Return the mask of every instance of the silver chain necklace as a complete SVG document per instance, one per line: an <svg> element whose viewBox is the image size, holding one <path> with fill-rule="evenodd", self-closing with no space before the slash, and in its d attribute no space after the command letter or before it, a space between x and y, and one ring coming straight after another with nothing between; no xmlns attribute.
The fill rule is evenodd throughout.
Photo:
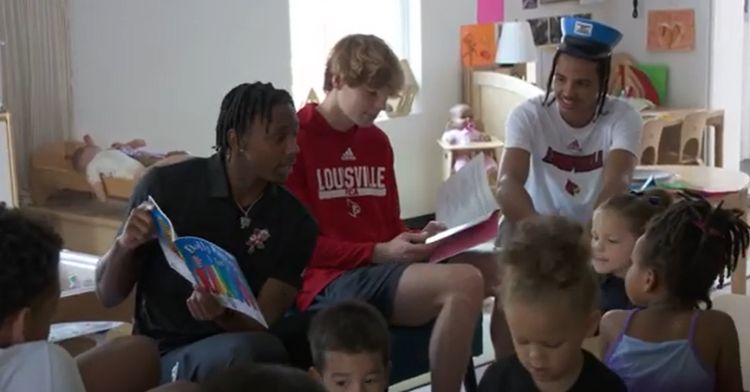
<svg viewBox="0 0 750 392"><path fill-rule="evenodd" d="M264 193L261 193L255 201L249 205L246 209L241 206L239 202L234 198L235 203L243 215L240 218L240 228L245 229L249 228L252 222L248 215L254 206L262 197Z"/></svg>

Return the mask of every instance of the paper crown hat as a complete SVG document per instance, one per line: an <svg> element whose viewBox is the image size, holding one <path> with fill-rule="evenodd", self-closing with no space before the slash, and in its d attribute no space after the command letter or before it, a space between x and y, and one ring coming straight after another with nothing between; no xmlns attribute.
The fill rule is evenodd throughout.
<svg viewBox="0 0 750 392"><path fill-rule="evenodd" d="M563 17L561 21L562 39L558 51L587 59L598 59L605 58L611 55L613 49L620 41L623 35L618 30L606 25L592 20L574 17Z"/></svg>

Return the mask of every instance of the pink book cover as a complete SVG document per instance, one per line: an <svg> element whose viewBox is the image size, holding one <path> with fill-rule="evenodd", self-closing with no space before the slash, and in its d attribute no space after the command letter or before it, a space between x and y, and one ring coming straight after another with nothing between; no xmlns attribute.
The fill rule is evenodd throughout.
<svg viewBox="0 0 750 392"><path fill-rule="evenodd" d="M461 253L481 244L495 240L498 233L498 224L500 216L500 211L496 209L489 217L482 221L470 223L447 230L433 237L435 240L428 242L438 242L438 246L432 254L429 260L430 263L437 263Z"/></svg>

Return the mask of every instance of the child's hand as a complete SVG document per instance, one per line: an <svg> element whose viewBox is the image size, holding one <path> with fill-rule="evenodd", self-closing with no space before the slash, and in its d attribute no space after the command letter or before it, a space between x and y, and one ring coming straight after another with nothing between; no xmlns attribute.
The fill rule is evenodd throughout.
<svg viewBox="0 0 750 392"><path fill-rule="evenodd" d="M144 202L131 211L125 223L122 233L118 236L117 240L125 249L132 250L138 247L149 240L156 238L156 229L150 211L153 206L150 202Z"/></svg>
<svg viewBox="0 0 750 392"><path fill-rule="evenodd" d="M204 289L198 286L194 286L194 289L190 297L186 300L186 304L193 318L197 320L206 321L213 321L225 314L226 310L219 302L219 301Z"/></svg>

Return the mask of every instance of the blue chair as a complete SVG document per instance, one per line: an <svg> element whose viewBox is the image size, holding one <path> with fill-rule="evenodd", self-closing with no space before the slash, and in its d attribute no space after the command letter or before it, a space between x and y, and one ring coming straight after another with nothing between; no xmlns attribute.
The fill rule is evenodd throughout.
<svg viewBox="0 0 750 392"><path fill-rule="evenodd" d="M390 378L391 385L429 372L428 347L433 323L419 327L390 327L392 343L391 359L392 363ZM470 357L464 381L464 387L467 392L474 392L478 389L474 366L473 358ZM476 326L472 347L472 356L481 355L483 347L482 319L480 319Z"/></svg>

